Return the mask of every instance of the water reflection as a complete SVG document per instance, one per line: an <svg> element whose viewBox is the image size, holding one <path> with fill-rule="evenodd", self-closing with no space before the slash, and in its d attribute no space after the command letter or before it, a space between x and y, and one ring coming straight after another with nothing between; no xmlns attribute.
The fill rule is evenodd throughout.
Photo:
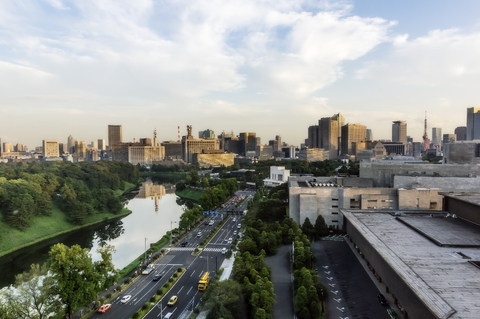
<svg viewBox="0 0 480 319"><path fill-rule="evenodd" d="M174 191L174 184L159 184L154 181L147 181L136 191L127 195L128 200L126 205L133 213L118 220L82 229L76 232L59 236L0 258L0 268L2 272L0 279L0 288L13 283L15 275L29 269L32 263L42 263L47 260L50 247L57 243L63 243L69 246L77 244L84 248L90 248L93 260L98 260L102 257L96 253L97 247L107 243L115 246L116 252L113 256L112 260L116 268L120 269L126 266L144 252L146 246L158 240L168 231L177 226L184 207L188 204L183 201L178 201Z"/></svg>

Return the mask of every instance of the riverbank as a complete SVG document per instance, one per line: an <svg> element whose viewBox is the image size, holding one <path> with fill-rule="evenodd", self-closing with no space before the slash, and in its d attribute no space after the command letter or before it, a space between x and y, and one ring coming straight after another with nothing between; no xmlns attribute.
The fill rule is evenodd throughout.
<svg viewBox="0 0 480 319"><path fill-rule="evenodd" d="M176 190L175 193L177 196L190 200L198 202L203 194L205 192L200 190L189 188L185 188L184 190L180 191Z"/></svg>
<svg viewBox="0 0 480 319"><path fill-rule="evenodd" d="M124 217L132 212L124 207L119 214L114 215L110 213L96 213L91 215L86 218L85 224L81 225L75 225L68 222L66 214L60 209L55 201L52 201L51 216L38 216L33 219L32 226L23 231L14 228L0 220L0 257L7 255L15 251L57 236L71 232L103 222ZM138 186L130 183L125 183L125 187L123 191L119 192L120 195L133 189Z"/></svg>

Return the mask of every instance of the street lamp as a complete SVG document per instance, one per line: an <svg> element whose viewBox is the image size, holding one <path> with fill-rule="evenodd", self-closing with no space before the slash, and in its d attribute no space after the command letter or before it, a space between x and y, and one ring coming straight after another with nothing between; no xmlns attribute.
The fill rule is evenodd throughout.
<svg viewBox="0 0 480 319"><path fill-rule="evenodd" d="M173 223L177 223L177 221L171 221L171 234L170 241L170 245L172 245L173 231L172 225Z"/></svg>
<svg viewBox="0 0 480 319"><path fill-rule="evenodd" d="M145 265L147 261L146 254L146 246L147 238L145 238L145 252L144 259L144 263Z"/></svg>

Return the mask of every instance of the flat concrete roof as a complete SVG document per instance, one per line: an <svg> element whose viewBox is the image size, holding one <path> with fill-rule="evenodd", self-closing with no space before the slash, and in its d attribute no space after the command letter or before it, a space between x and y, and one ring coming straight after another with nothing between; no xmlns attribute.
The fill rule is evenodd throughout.
<svg viewBox="0 0 480 319"><path fill-rule="evenodd" d="M455 241L454 237L462 232L462 224L451 218L430 218L430 211L420 212L416 218L413 212L401 217L390 212L384 212L360 210L340 210L349 221L379 253L382 257L399 275L438 318L477 318L480 311L480 270L468 261L480 261L480 248L462 247L443 247L436 244L419 231L425 232L443 241L448 242ZM460 242L464 242L472 234L478 239L480 229L465 227L466 234L460 236ZM410 226L403 222L409 218ZM436 236L434 232L443 232ZM413 224L417 229L410 228ZM434 228L428 230L429 225Z"/></svg>
<svg viewBox="0 0 480 319"><path fill-rule="evenodd" d="M479 206L480 206L480 193L442 193L442 195L459 200L472 204Z"/></svg>

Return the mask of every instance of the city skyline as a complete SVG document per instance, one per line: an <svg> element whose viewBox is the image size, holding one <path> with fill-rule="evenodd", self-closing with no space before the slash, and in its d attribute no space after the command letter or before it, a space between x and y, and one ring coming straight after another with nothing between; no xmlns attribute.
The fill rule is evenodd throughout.
<svg viewBox="0 0 480 319"><path fill-rule="evenodd" d="M83 1L1 1L0 6L0 116L2 120L0 135L2 142L25 144L31 150L45 139L65 143L69 135L87 143L108 137L106 126L113 123L124 126L123 140L151 136L153 129L157 129L160 141L177 139L177 125L184 136L187 123L197 130L212 129L218 135L222 132L255 132L265 141L281 135L283 141L297 146L307 138L308 127L317 123L318 119L340 113L345 117L345 123L361 124L372 130L375 139L391 139L391 122L400 120L408 123L408 135L421 142L424 114L427 110L429 136L433 127L441 128L444 134L453 134L456 127L466 125L466 108L479 106L476 91L480 76L476 57L480 51L480 21L476 14L480 6L476 1L451 2L445 1L405 1L400 4L375 1L299 1L276 2L247 1L240 4L233 2L191 1L185 2L155 1L87 3Z"/></svg>

